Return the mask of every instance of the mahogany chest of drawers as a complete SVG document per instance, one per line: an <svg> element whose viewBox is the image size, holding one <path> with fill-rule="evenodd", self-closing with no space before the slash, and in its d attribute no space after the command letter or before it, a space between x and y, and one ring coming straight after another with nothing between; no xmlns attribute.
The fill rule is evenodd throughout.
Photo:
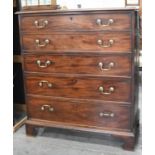
<svg viewBox="0 0 155 155"><path fill-rule="evenodd" d="M25 86L28 119L26 123L26 131L28 135L36 135L36 127L50 127L70 129L109 134L124 141L124 149L133 149L135 143L137 114L138 109L137 106L137 70L136 65L137 61L136 38L136 10L132 9L116 10L112 9L110 10L91 10L45 11L31 11L19 12L20 37L23 57L23 67Z"/></svg>

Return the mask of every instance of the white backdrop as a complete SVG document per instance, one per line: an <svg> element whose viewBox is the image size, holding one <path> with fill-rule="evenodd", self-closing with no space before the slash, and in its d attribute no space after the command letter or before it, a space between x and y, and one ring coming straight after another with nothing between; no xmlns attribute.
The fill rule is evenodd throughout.
<svg viewBox="0 0 155 155"><path fill-rule="evenodd" d="M125 0L57 0L57 4L61 6L67 6L68 9L76 9L78 4L81 4L82 8L101 8L116 7L125 7Z"/></svg>

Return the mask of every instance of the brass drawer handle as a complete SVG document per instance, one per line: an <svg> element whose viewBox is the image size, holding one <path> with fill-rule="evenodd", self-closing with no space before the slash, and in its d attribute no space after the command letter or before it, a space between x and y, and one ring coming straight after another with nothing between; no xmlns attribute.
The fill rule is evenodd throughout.
<svg viewBox="0 0 155 155"><path fill-rule="evenodd" d="M48 67L51 63L50 59L49 61L48 59L45 63L44 61L44 65L41 61L42 60L37 60L36 62L38 66L38 67L43 68L44 68Z"/></svg>
<svg viewBox="0 0 155 155"><path fill-rule="evenodd" d="M50 39L45 39L43 43L41 44L39 39L36 39L35 42L37 47L44 47L48 45L50 41L48 40Z"/></svg>
<svg viewBox="0 0 155 155"><path fill-rule="evenodd" d="M114 40L111 39L107 41L104 41L99 39L98 41L97 39L97 44L101 47L107 48L112 46L114 44Z"/></svg>
<svg viewBox="0 0 155 155"><path fill-rule="evenodd" d="M112 118L116 115L114 113L108 112L100 112L99 115L101 117L110 117Z"/></svg>
<svg viewBox="0 0 155 155"><path fill-rule="evenodd" d="M40 21L37 20L35 21L34 22L34 23L37 29L42 29L46 27L47 24L48 26L48 20L38 20Z"/></svg>
<svg viewBox="0 0 155 155"><path fill-rule="evenodd" d="M99 90L101 93L101 94L105 95L109 95L113 93L115 90L115 88L111 86L111 88L110 86L108 91L107 93L102 85L101 87L100 85Z"/></svg>
<svg viewBox="0 0 155 155"><path fill-rule="evenodd" d="M105 63L99 62L98 65L101 71L106 71L112 69L114 66L114 62L110 62L107 66L106 68L106 65L103 64Z"/></svg>
<svg viewBox="0 0 155 155"><path fill-rule="evenodd" d="M105 27L109 26L114 23L114 20L113 19L109 19L105 25L102 20L103 19L97 19L96 22L96 24L100 26Z"/></svg>
<svg viewBox="0 0 155 155"><path fill-rule="evenodd" d="M37 84L41 87L43 87L44 84L46 84L48 88L52 88L53 85L51 85L53 84L45 80L42 80Z"/></svg>
<svg viewBox="0 0 155 155"><path fill-rule="evenodd" d="M49 112L53 112L54 110L53 106L52 108L51 105L42 105L41 108L42 111L45 111L46 108Z"/></svg>

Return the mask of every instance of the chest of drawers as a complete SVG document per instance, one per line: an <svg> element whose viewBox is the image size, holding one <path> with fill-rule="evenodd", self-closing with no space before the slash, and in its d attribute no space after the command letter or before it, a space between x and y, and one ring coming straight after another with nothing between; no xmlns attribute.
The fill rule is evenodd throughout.
<svg viewBox="0 0 155 155"><path fill-rule="evenodd" d="M36 127L51 127L93 132L104 134L109 134L119 139L123 140L125 149L133 149L135 143L137 114L137 84L136 80L137 75L136 66L137 61L136 42L136 12L134 9L112 10L96 10L40 11L36 11L18 12L19 16L20 34L21 45L23 58L23 67L25 86L25 94L26 98L28 119L26 123L26 131L28 135L36 135Z"/></svg>

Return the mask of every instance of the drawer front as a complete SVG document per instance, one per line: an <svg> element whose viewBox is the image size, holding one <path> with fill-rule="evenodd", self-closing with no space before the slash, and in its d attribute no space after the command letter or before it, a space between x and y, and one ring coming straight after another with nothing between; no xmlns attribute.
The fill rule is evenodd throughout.
<svg viewBox="0 0 155 155"><path fill-rule="evenodd" d="M38 76L34 74L35 75L29 75L25 76L26 80L25 79L27 93L30 94L34 94L52 96L76 98L85 99L93 99L109 101L119 101L126 102L130 101L131 97L130 96L130 79L126 79L120 78L121 79L115 78L108 78L110 77L104 78L96 78L98 79L93 78L89 78L69 77L65 77L46 75L38 75Z"/></svg>
<svg viewBox="0 0 155 155"><path fill-rule="evenodd" d="M79 126L88 126L93 127L91 126L98 127L108 128L115 129L130 129L130 118L131 110L129 106L120 106L114 104L104 103L90 102L92 101L86 102L81 102L72 100L64 99L58 99L47 97L34 97L30 96L27 98L28 104L28 114L29 118L33 118L45 120L52 121L67 123Z"/></svg>
<svg viewBox="0 0 155 155"><path fill-rule="evenodd" d="M27 32L38 33L60 31L89 31L108 30L121 30L119 31L126 30L130 30L131 26L131 15L130 13L122 14L111 13L109 14L100 14L80 15L67 15L51 16L47 15L45 16L23 16L21 19L21 31Z"/></svg>
<svg viewBox="0 0 155 155"><path fill-rule="evenodd" d="M34 72L55 73L65 73L78 74L82 74L101 75L106 76L110 75L117 76L130 76L131 74L131 56L130 54L116 55L96 55L90 56L70 55L49 55L51 54L43 55L35 55L25 54L24 57L24 67L26 71Z"/></svg>
<svg viewBox="0 0 155 155"><path fill-rule="evenodd" d="M23 49L26 51L33 51L38 52L38 51L42 52L47 51L54 52L52 51L69 52L81 52L85 51L90 52L95 52L99 51L108 52L130 52L131 50L131 42L130 33L128 32L122 32L124 33L117 32L109 33L111 32L107 32L103 33L99 33L79 34L63 34L65 35L60 34L42 35L23 35Z"/></svg>

